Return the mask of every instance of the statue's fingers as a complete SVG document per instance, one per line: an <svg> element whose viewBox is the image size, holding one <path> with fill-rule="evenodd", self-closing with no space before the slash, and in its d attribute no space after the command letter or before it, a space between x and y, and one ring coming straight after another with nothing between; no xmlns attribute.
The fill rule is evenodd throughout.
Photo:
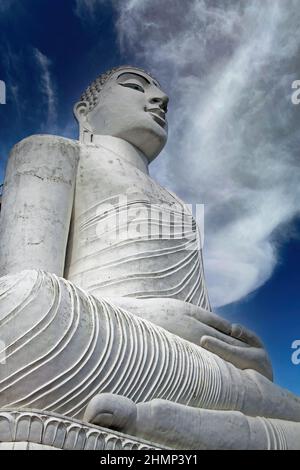
<svg viewBox="0 0 300 470"><path fill-rule="evenodd" d="M226 361L231 363L237 367L241 369L247 369L253 367L253 356L251 348L245 348L228 344L229 343L224 342L219 339L207 336L203 336L200 342L200 346L206 349L215 354Z"/></svg>
<svg viewBox="0 0 300 470"><path fill-rule="evenodd" d="M263 348L264 346L262 342L258 336L255 333L248 329L238 324L232 324L231 336L244 342L251 346L259 348Z"/></svg>
<svg viewBox="0 0 300 470"><path fill-rule="evenodd" d="M200 346L219 356L221 358L232 364L238 368L243 370L247 369L251 369L256 371L263 375L272 381L273 377L272 367L267 355L262 348L234 346L219 340L219 339L207 336L203 336L200 342Z"/></svg>
<svg viewBox="0 0 300 470"><path fill-rule="evenodd" d="M231 323L217 315L211 312L190 304L187 314L188 315L209 326L222 332L226 334L230 334L232 329Z"/></svg>

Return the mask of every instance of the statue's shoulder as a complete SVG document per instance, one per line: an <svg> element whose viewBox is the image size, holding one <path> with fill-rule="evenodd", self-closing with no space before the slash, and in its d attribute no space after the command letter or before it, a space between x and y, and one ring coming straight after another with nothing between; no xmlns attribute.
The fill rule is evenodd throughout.
<svg viewBox="0 0 300 470"><path fill-rule="evenodd" d="M10 153L10 158L16 158L19 160L31 158L36 159L40 157L44 159L48 157L52 160L54 156L63 156L67 159L71 159L77 162L79 158L79 151L80 145L79 141L59 136L47 134L35 134L27 137L15 144Z"/></svg>
<svg viewBox="0 0 300 470"><path fill-rule="evenodd" d="M189 206L175 193L169 189L165 187L160 186L167 195L169 196L169 200L173 200L173 202L181 207L186 211L190 212Z"/></svg>

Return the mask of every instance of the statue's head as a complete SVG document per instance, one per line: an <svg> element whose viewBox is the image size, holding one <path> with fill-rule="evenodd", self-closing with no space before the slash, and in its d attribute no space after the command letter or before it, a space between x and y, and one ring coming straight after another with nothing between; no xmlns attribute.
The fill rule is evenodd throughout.
<svg viewBox="0 0 300 470"><path fill-rule="evenodd" d="M139 68L128 66L123 66L111 70L101 75L90 85L74 108L74 113L79 123L80 129L80 140L92 142L92 135L108 135L121 138L135 146L151 161L157 156L164 146L167 140L168 128L166 117L168 98L161 88L158 82L148 73Z"/></svg>

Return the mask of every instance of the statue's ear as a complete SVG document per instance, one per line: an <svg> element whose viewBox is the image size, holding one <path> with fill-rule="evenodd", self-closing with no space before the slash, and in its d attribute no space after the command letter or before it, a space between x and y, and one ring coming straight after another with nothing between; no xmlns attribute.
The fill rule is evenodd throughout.
<svg viewBox="0 0 300 470"><path fill-rule="evenodd" d="M85 121L86 121L86 117L88 113L89 107L89 106L88 102L84 101L81 101L76 103L73 109L74 114L78 122L81 123Z"/></svg>

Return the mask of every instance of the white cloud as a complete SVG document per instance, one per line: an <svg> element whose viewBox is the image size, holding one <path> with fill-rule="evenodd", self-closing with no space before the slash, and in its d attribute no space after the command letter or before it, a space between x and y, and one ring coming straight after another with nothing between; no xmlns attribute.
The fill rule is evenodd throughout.
<svg viewBox="0 0 300 470"><path fill-rule="evenodd" d="M300 108L291 104L291 83L300 77L299 53L300 49L300 12L298 0L222 0L164 0L120 0L114 2L118 12L117 26L121 48L134 62L153 71L170 94L171 100L169 117L170 125L169 143L163 155L154 163L152 172L159 181L179 193L187 202L204 203L206 208L205 229L205 268L210 294L214 305L219 306L238 300L260 286L270 277L277 262L277 254L273 239L274 231L298 215L300 206L300 185L299 140Z"/></svg>
<svg viewBox="0 0 300 470"><path fill-rule="evenodd" d="M56 96L54 86L51 75L50 69L51 65L51 61L42 52L37 49L34 49L34 55L39 68L41 76L40 79L41 92L44 97L47 107L47 125L51 124L55 121L56 117Z"/></svg>

